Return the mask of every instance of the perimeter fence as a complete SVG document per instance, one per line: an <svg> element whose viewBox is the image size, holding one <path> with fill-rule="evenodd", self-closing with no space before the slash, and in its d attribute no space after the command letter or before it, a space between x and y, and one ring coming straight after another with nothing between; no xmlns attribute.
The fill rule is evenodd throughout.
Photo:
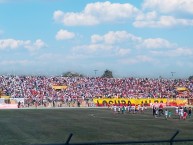
<svg viewBox="0 0 193 145"><path fill-rule="evenodd" d="M156 145L178 145L176 144L181 145L181 144L185 145L193 145L193 139L175 139L175 137L179 134L179 130L177 130L172 137L166 140L150 140L134 141L112 141L96 142L98 141L94 142L84 142L70 143L70 141L73 135L72 133L70 134L69 135L65 143L49 144L33 144L36 145L137 145L135 144L143 145L141 144L145 145L149 145L147 144L153 145L151 144ZM180 144L178 144L179 142Z"/></svg>

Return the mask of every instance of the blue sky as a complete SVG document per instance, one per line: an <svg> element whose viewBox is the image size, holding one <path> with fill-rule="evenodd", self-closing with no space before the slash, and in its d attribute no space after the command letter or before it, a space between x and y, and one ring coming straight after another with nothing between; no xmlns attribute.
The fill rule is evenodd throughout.
<svg viewBox="0 0 193 145"><path fill-rule="evenodd" d="M103 1L89 0L0 0L0 74L51 75L59 75L64 72L71 71L80 73L90 76L101 76L106 69L111 70L115 77L157 77L172 78L172 72L175 72L173 78L187 78L193 74L193 17L193 0L120 0ZM96 75L94 70L97 70Z"/></svg>

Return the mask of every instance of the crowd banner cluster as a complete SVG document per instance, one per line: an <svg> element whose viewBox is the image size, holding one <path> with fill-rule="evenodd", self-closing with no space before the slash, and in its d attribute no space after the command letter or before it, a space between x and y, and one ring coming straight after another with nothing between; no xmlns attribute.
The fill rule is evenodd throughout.
<svg viewBox="0 0 193 145"><path fill-rule="evenodd" d="M139 98L140 99L136 98L130 98L132 99L128 98L102 98L98 99L97 98L93 99L93 100L96 106L104 106L115 105L120 106L127 105L125 106L132 105L137 105L142 104L146 106L150 106L156 104L160 104L160 103L166 106L184 106L188 104L188 100L183 98L176 98L172 99L168 98Z"/></svg>

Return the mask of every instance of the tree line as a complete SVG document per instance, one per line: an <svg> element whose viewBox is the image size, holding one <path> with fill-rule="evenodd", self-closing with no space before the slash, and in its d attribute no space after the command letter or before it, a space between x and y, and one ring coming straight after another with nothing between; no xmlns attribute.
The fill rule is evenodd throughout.
<svg viewBox="0 0 193 145"><path fill-rule="evenodd" d="M81 74L74 72L69 72L71 71L64 73L61 75L64 77L86 77L82 74ZM113 74L112 71L111 71L107 69L106 69L102 75L102 76L99 77L106 78L113 78ZM190 80L193 80L193 74L191 77L190 75L188 79Z"/></svg>
<svg viewBox="0 0 193 145"><path fill-rule="evenodd" d="M82 74L81 74L74 72L69 72L71 71L64 73L61 75L64 77L86 77ZM113 74L112 71L108 70L105 70L102 76L100 77L109 78L113 78Z"/></svg>

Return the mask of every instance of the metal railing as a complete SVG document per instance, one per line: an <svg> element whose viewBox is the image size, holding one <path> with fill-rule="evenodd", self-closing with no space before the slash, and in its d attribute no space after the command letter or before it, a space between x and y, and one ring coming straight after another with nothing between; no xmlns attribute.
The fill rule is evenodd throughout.
<svg viewBox="0 0 193 145"><path fill-rule="evenodd" d="M147 144L154 143L158 144L163 143L168 143L170 145L174 145L174 143L185 142L192 142L192 143L187 143L190 144L188 145L193 144L193 143L193 139L175 139L175 137L179 134L179 130L177 130L171 138L167 140L151 140L135 141L112 141L96 142L86 142L74 143L70 143L70 141L73 135L72 133L69 135L65 143L51 144L34 144L37 145L111 145L115 144L118 145L133 144Z"/></svg>

